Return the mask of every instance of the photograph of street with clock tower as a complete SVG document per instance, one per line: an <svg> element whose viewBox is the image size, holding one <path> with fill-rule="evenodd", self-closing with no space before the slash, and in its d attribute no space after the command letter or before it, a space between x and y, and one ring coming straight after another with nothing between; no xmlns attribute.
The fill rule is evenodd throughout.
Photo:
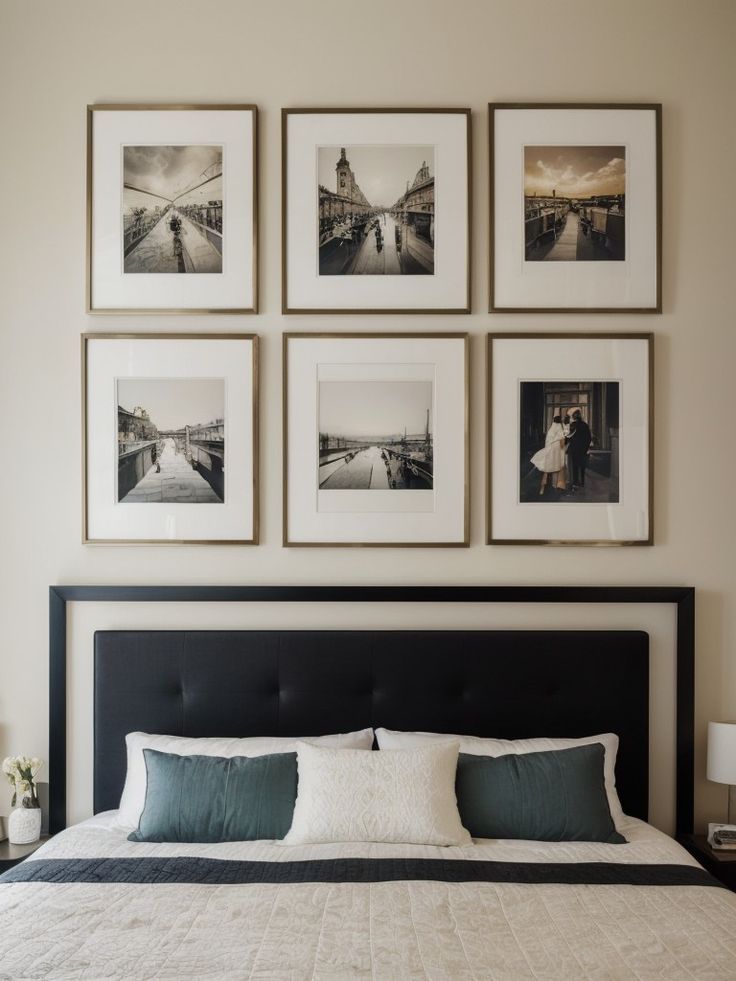
<svg viewBox="0 0 736 981"><path fill-rule="evenodd" d="M434 275L435 211L435 150L433 146L393 146L318 147L318 243L320 275Z"/></svg>

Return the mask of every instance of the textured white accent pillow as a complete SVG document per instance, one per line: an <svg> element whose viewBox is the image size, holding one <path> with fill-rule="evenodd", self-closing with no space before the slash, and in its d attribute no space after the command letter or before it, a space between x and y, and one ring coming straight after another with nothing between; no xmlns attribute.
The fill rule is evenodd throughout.
<svg viewBox="0 0 736 981"><path fill-rule="evenodd" d="M284 840L285 845L355 841L427 844L443 846L471 844L471 837L460 821L455 792L455 782L459 744L444 741L441 745L385 752L325 748L301 742L297 746L299 783L292 826Z"/></svg>
<svg viewBox="0 0 736 981"><path fill-rule="evenodd" d="M513 753L520 754L566 749L600 742L604 748L604 782L611 816L617 831L626 824L626 819L616 791L615 766L619 743L618 736L612 732L582 738L562 738L546 737L512 740L422 732L405 732L378 728L375 733L380 750L390 750L403 749L442 742L459 741L461 754L497 757Z"/></svg>
<svg viewBox="0 0 736 981"><path fill-rule="evenodd" d="M126 734L127 758L127 772L115 826L122 829L135 830L138 826L145 801L147 782L147 774L143 750L148 749L185 756L192 755L213 756L229 758L237 756L254 757L278 753L295 752L300 738L326 746L368 750L373 746L373 730L369 728L354 732L314 737L250 737L238 738L216 737L185 737L134 732Z"/></svg>

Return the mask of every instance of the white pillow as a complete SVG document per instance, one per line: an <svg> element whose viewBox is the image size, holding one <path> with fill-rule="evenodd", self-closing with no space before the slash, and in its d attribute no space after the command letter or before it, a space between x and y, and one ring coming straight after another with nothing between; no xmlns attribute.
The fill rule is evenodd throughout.
<svg viewBox="0 0 736 981"><path fill-rule="evenodd" d="M138 827L146 796L147 776L143 750L148 749L185 756L196 755L231 758L236 756L253 757L281 753L294 752L301 737L254 737L237 738L215 737L184 737L133 732L126 735L127 757L127 771L116 822L117 827L132 830ZM373 730L369 728L354 732L316 737L302 737L327 746L366 750L371 748L373 743Z"/></svg>
<svg viewBox="0 0 736 981"><path fill-rule="evenodd" d="M404 749L438 742L459 741L461 754L497 757L513 753L520 754L566 749L600 742L604 747L604 781L611 816L617 831L627 822L616 791L615 767L619 741L617 734L610 733L578 738L559 738L545 737L511 740L421 732L405 732L378 728L376 734L379 750Z"/></svg>
<svg viewBox="0 0 736 981"><path fill-rule="evenodd" d="M331 749L300 742L297 747L299 781L292 826L282 843L286 845L356 841L427 844L445 846L471 844L470 835L462 825L457 806L455 783L459 744L444 742L440 745L388 752Z"/></svg>

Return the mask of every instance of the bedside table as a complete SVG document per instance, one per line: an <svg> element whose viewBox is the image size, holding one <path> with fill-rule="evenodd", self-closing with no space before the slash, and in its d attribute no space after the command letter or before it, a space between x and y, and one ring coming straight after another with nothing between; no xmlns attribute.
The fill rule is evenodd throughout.
<svg viewBox="0 0 736 981"><path fill-rule="evenodd" d="M732 891L736 891L736 851L723 851L713 850L708 843L706 835L683 835L676 840L709 872Z"/></svg>
<svg viewBox="0 0 736 981"><path fill-rule="evenodd" d="M0 874L8 870L19 863L32 854L42 845L50 839L50 835L42 835L38 841L28 844L20 845L12 844L6 839L0 843Z"/></svg>

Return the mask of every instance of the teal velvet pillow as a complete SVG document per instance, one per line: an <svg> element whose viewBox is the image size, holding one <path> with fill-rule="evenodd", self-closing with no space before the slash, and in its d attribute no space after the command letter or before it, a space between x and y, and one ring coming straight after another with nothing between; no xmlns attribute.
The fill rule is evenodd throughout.
<svg viewBox="0 0 736 981"><path fill-rule="evenodd" d="M139 842L220 842L284 838L291 825L297 790L297 771L296 752L262 756L226 758L194 755L185 756L144 749L147 774L146 797L138 828L128 836L128 840Z"/></svg>
<svg viewBox="0 0 736 981"><path fill-rule="evenodd" d="M474 838L496 838L550 841L592 841L623 844L627 840L617 832L610 812L604 782L604 747L596 743L567 749L492 757L460 754L456 779L456 790L459 811L463 824Z"/></svg>

